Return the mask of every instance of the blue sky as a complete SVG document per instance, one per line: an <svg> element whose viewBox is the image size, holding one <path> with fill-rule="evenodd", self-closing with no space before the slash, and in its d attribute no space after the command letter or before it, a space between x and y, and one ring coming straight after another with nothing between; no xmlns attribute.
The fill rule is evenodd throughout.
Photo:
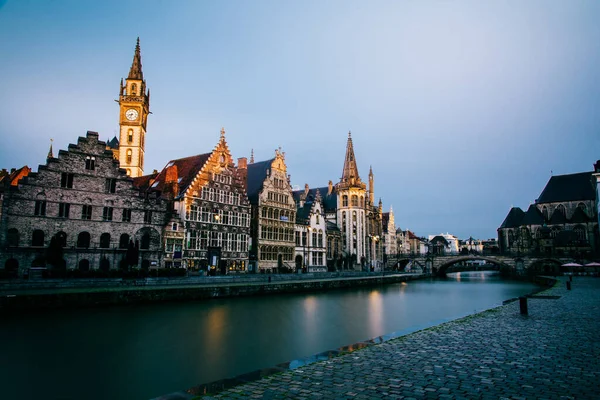
<svg viewBox="0 0 600 400"><path fill-rule="evenodd" d="M64 149L88 130L98 131L105 141L118 131L118 83L129 72L136 38L140 36L144 76L151 91L151 106L146 143L145 171L162 168L168 160L211 151L218 140L220 127L225 127L234 158L248 156L253 148L257 161L273 157L275 148L283 147L293 185L325 186L330 179L335 183L341 176L348 130L351 130L360 174L366 182L370 164L374 170L376 198L382 198L386 212L393 205L397 225L423 236L447 231L461 237L495 238L497 229L512 205L526 208L540 193L552 173L556 175L590 170L600 155L600 2L596 1L307 1L62 1L0 0L0 168L44 164L51 137L56 149Z"/></svg>

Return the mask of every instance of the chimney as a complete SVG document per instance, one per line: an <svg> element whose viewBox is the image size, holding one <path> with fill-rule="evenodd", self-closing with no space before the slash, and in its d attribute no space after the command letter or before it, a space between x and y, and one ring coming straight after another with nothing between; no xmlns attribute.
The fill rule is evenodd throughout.
<svg viewBox="0 0 600 400"><path fill-rule="evenodd" d="M175 197L179 194L178 177L178 167L174 164L167 168L165 176L165 186L170 187L171 189L171 194Z"/></svg>
<svg viewBox="0 0 600 400"><path fill-rule="evenodd" d="M245 157L240 157L242 158L238 158L238 169L243 170L247 169L247 158Z"/></svg>
<svg viewBox="0 0 600 400"><path fill-rule="evenodd" d="M307 184L305 184L304 192L304 196L307 196L309 192L309 185Z"/></svg>
<svg viewBox="0 0 600 400"><path fill-rule="evenodd" d="M328 196L332 194L333 185L331 180L329 180L328 185L328 192L327 194Z"/></svg>
<svg viewBox="0 0 600 400"><path fill-rule="evenodd" d="M247 167L248 163L246 157L240 157L242 158L238 158L238 165L237 170L239 175L238 176L242 178L241 179L245 188L247 188Z"/></svg>

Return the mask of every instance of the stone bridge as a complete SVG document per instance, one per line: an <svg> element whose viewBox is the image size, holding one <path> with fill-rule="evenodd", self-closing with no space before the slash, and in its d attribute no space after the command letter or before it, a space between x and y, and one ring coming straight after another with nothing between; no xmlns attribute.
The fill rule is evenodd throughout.
<svg viewBox="0 0 600 400"><path fill-rule="evenodd" d="M448 269L452 266L458 263L482 260L489 264L495 265L499 270L504 271L511 275L515 275L519 276L531 273L558 273L561 265L572 261L572 258L560 257L552 257L521 255L456 255L438 255L403 257L399 258L397 262L407 261L412 261L413 265L418 265L426 271L431 272L439 276L445 276Z"/></svg>

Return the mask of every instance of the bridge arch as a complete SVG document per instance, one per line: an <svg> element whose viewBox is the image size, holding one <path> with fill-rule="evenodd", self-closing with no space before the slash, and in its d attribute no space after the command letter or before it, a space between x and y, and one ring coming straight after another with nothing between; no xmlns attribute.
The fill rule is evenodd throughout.
<svg viewBox="0 0 600 400"><path fill-rule="evenodd" d="M437 276L446 276L448 269L452 266L460 262L467 261L477 261L482 260L492 264L496 266L501 271L512 271L514 268L509 264L494 257L472 255L466 256L459 256L453 257L447 260L443 260L437 267Z"/></svg>

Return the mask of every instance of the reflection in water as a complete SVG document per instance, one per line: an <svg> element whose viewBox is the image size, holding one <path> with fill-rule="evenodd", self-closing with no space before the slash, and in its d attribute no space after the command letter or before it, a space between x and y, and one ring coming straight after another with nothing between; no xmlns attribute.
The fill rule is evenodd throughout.
<svg viewBox="0 0 600 400"><path fill-rule="evenodd" d="M146 399L188 388L201 383L233 376L334 349L393 332L409 332L498 305L504 300L532 292L533 284L504 281L494 274L478 272L474 274L460 273L460 282L450 274L448 279L415 281L407 284L392 284L370 289L362 288L332 291L318 294L296 294L224 299L183 303L172 303L80 310L60 310L36 314L3 316L0 326L0 343L4 344L1 358L3 367L0 376L0 398L12 399L29 398Z"/></svg>
<svg viewBox="0 0 600 400"><path fill-rule="evenodd" d="M383 305L383 299L381 294L378 290L373 290L369 296L368 310L370 331L374 337L381 335L377 332L382 332L384 314Z"/></svg>

